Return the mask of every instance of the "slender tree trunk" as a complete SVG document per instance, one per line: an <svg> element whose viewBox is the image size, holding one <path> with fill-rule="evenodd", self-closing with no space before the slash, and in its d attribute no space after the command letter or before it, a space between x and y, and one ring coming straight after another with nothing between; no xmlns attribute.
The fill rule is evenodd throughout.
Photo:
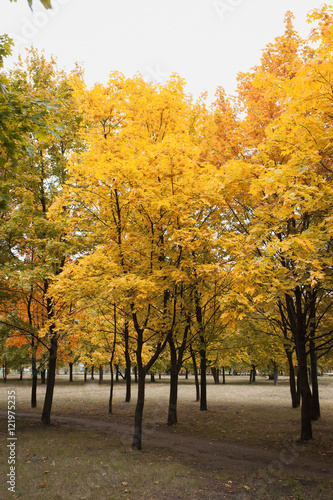
<svg viewBox="0 0 333 500"><path fill-rule="evenodd" d="M125 351L126 373L126 393L125 402L130 402L131 398L131 361L129 351L129 335L128 322L125 322L124 329Z"/></svg>
<svg viewBox="0 0 333 500"><path fill-rule="evenodd" d="M256 365L254 364L250 365L252 366L252 382L255 383L256 381Z"/></svg>
<svg viewBox="0 0 333 500"><path fill-rule="evenodd" d="M274 361L274 376L273 374L274 378L274 386L277 386L278 384L278 368L276 363Z"/></svg>
<svg viewBox="0 0 333 500"><path fill-rule="evenodd" d="M222 369L222 376L223 384L226 384L225 369L224 365Z"/></svg>
<svg viewBox="0 0 333 500"><path fill-rule="evenodd" d="M288 361L289 367L289 381L290 389L292 404L292 408L296 408L299 407L300 402L297 393L295 375L295 371L292 356L292 352L291 352L287 349L286 348L286 353Z"/></svg>
<svg viewBox="0 0 333 500"><path fill-rule="evenodd" d="M169 398L168 419L168 425L173 425L177 423L178 422L177 413L178 388L178 371L177 369L175 370L171 370L170 375L171 375L170 380L170 393Z"/></svg>
<svg viewBox="0 0 333 500"><path fill-rule="evenodd" d="M200 404L200 411L207 411L207 384L206 375L207 365L206 356L206 352L205 348L201 348L199 352L200 352ZM203 339L201 339L202 341L203 343Z"/></svg>
<svg viewBox="0 0 333 500"><path fill-rule="evenodd" d="M23 370L21 367L20 372L20 381L24 380L23 379Z"/></svg>
<svg viewBox="0 0 333 500"><path fill-rule="evenodd" d="M40 373L41 377L41 383L44 384L46 383L46 370L44 369L43 371L42 369Z"/></svg>
<svg viewBox="0 0 333 500"><path fill-rule="evenodd" d="M138 393L136 407L135 412L134 431L132 445L132 450L141 450L142 446L142 428L143 414L145 394L145 373L142 367L138 367Z"/></svg>
<svg viewBox="0 0 333 500"><path fill-rule="evenodd" d="M115 364L115 382L118 383L119 381L119 364Z"/></svg>
<svg viewBox="0 0 333 500"><path fill-rule="evenodd" d="M200 399L200 389L198 373L197 365L194 351L193 350L192 345L190 345L190 350L193 366L194 375L195 379L196 395L196 401L199 401Z"/></svg>
<svg viewBox="0 0 333 500"><path fill-rule="evenodd" d="M168 425L173 425L177 423L177 410L178 388L178 377L177 354L175 344L173 339L169 339L170 357L171 364L170 369L170 390L169 399L168 418L168 422L167 420Z"/></svg>
<svg viewBox="0 0 333 500"><path fill-rule="evenodd" d="M214 380L215 385L220 383L219 378L219 369L215 367L212 367L211 370Z"/></svg>
<svg viewBox="0 0 333 500"><path fill-rule="evenodd" d="M94 380L94 366L92 366L91 371L91 380Z"/></svg>
<svg viewBox="0 0 333 500"><path fill-rule="evenodd" d="M249 383L251 386L253 379L253 371L251 367L249 379Z"/></svg>
<svg viewBox="0 0 333 500"><path fill-rule="evenodd" d="M99 384L100 386L103 382L103 367L101 364L99 367Z"/></svg>
<svg viewBox="0 0 333 500"><path fill-rule="evenodd" d="M135 366L134 369L134 379L135 383L138 383L138 373L137 366Z"/></svg>
<svg viewBox="0 0 333 500"><path fill-rule="evenodd" d="M51 412L52 406L55 381L56 370L57 352L58 343L56 334L53 332L53 328L51 325L50 329L51 333L51 343L49 353L49 359L48 372L46 392L45 397L43 410L41 419L43 423L49 425L51 422Z"/></svg>
<svg viewBox="0 0 333 500"><path fill-rule="evenodd" d="M185 380L188 380L189 376L189 371L190 370L186 369L185 374Z"/></svg>
<svg viewBox="0 0 333 500"><path fill-rule="evenodd" d="M87 380L87 375L88 369L85 365L84 374L84 382L88 381Z"/></svg>
<svg viewBox="0 0 333 500"><path fill-rule="evenodd" d="M300 384L299 369L297 368L296 385L296 390L297 396L298 406L300 406L301 399Z"/></svg>
<svg viewBox="0 0 333 500"><path fill-rule="evenodd" d="M32 380L31 399L31 408L35 408L37 405L37 378L38 378L37 374L37 370L35 353L33 353L32 356L31 360L32 374Z"/></svg>
<svg viewBox="0 0 333 500"><path fill-rule="evenodd" d="M311 417L314 421L320 419L320 412L319 391L318 380L317 369L318 371L317 364L317 356L314 343L312 339L310 341L310 351L311 373L312 397L312 406Z"/></svg>
<svg viewBox="0 0 333 500"><path fill-rule="evenodd" d="M316 324L316 298L317 294L315 290L313 290L310 296L311 297L310 308L310 344L309 342L310 350L310 358L311 374L312 396L312 415L311 413L312 420L318 420L320 417L320 408L319 395L318 378L317 355L315 342Z"/></svg>
<svg viewBox="0 0 333 500"><path fill-rule="evenodd" d="M69 362L69 382L73 382L73 362Z"/></svg>
<svg viewBox="0 0 333 500"><path fill-rule="evenodd" d="M112 410L113 398L114 380L113 365L112 361L110 361L110 372L111 380L110 387L109 406L109 414L112 414L113 412Z"/></svg>
<svg viewBox="0 0 333 500"><path fill-rule="evenodd" d="M300 391L302 400L301 411L301 440L308 440L312 439L312 423L311 418L312 398L308 380L306 344L305 325L304 316L302 312L302 297L300 287L297 286L294 291L295 297L295 305L290 295L286 294L286 301L288 313L294 335L296 347L296 351L298 362L298 374L300 386Z"/></svg>

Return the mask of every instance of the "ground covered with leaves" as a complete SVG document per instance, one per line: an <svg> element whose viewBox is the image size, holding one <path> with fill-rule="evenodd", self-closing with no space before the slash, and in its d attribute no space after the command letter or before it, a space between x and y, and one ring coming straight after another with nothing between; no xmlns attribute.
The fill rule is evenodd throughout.
<svg viewBox="0 0 333 500"><path fill-rule="evenodd" d="M46 428L40 422L43 387L39 386L39 407L34 410L29 409L29 382L8 381L7 388L15 388L17 396L17 486L14 498L38 499L43 500L68 498L87 499L184 499L218 499L222 498L253 499L331 499L333 485L333 397L333 379L321 379L322 419L314 424L314 440L308 443L298 443L300 411L291 409L287 381L282 379L277 387L262 378L250 387L244 377L229 377L226 385L208 385L209 412L200 412L194 397L193 381L181 381L179 399L179 423L172 427L166 426L168 387L166 377L154 384L148 383L142 452L132 452L131 439L135 400L135 384L132 403L124 403L124 386L121 382L115 388L113 415L107 415L108 381L99 386L95 380L84 383L78 379L71 384L61 378L56 386L52 426ZM0 428L6 438L7 426L5 412L1 411ZM12 498L3 479L0 486L1 498ZM4 472L8 468L6 454L2 445L1 468ZM1 410L5 408L6 391L2 391Z"/></svg>

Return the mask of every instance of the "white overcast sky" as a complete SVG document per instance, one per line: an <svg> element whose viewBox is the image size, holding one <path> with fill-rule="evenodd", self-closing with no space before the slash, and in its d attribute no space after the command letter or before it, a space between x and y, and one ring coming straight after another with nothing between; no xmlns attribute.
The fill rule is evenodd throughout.
<svg viewBox="0 0 333 500"><path fill-rule="evenodd" d="M0 0L0 34L7 33L16 40L16 49L13 57L8 61L7 67L13 64L13 60L31 44L58 58L59 66L71 70L77 60L85 66L86 82L90 85L96 82L106 83L110 71L116 70L129 77L139 71L145 78L164 82L171 73L176 72L186 79L188 91L197 96L204 91L208 91L211 100L217 87L221 84L229 94L235 91L237 73L247 71L260 61L261 52L265 45L283 33L283 19L286 11L291 10L295 16L295 25L301 36L307 36L310 28L306 21L306 13L321 6L325 2L313 0L52 0L54 7L52 11L46 11L38 0L34 0L34 12L30 11L27 0L18 0L16 4L6 0Z"/></svg>

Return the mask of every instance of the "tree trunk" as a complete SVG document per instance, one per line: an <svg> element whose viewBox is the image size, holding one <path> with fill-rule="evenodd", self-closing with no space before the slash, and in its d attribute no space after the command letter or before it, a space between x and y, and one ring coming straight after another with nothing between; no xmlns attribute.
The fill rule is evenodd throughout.
<svg viewBox="0 0 333 500"><path fill-rule="evenodd" d="M169 399L168 418L168 422L167 420L168 425L173 425L177 423L177 410L178 388L178 375L177 358L177 354L175 344L173 339L169 340L171 366L170 367L170 388Z"/></svg>
<svg viewBox="0 0 333 500"><path fill-rule="evenodd" d="M188 380L189 371L190 370L186 369L185 374L185 380Z"/></svg>
<svg viewBox="0 0 333 500"><path fill-rule="evenodd" d="M155 383L155 375L156 374L152 373L150 375L151 377L150 383L151 381L151 383Z"/></svg>
<svg viewBox="0 0 333 500"><path fill-rule="evenodd" d="M91 371L91 380L94 380L94 366L92 366Z"/></svg>
<svg viewBox="0 0 333 500"><path fill-rule="evenodd" d="M206 351L203 347L199 352L200 352L200 402L200 411L207 411L207 387L206 374L207 366L206 355ZM202 341L203 343L203 339L201 339Z"/></svg>
<svg viewBox="0 0 333 500"><path fill-rule="evenodd" d="M99 370L99 384L100 386L103 382L103 367L104 366L100 365Z"/></svg>
<svg viewBox="0 0 333 500"><path fill-rule="evenodd" d="M41 377L41 383L44 384L46 383L46 370L44 369L43 371L42 369L40 373Z"/></svg>
<svg viewBox="0 0 333 500"><path fill-rule="evenodd" d="M217 384L221 383L219 381L219 369L215 367L212 367L211 370L214 380L215 385L216 384Z"/></svg>
<svg viewBox="0 0 333 500"><path fill-rule="evenodd" d="M296 390L297 396L298 406L300 406L301 399L300 384L299 371L297 368L296 385Z"/></svg>
<svg viewBox="0 0 333 500"><path fill-rule="evenodd" d="M300 402L297 393L295 375L295 371L293 362L292 357L292 352L287 349L286 348L286 353L288 361L289 367L289 381L290 389L292 404L292 408L296 408L299 407Z"/></svg>
<svg viewBox="0 0 333 500"><path fill-rule="evenodd" d="M318 420L320 417L320 408L319 395L318 378L317 355L315 341L316 319L316 292L314 289L311 294L310 311L310 351L311 379L312 391L312 412L311 414L312 420Z"/></svg>
<svg viewBox="0 0 333 500"><path fill-rule="evenodd" d="M134 369L134 377L135 383L138 383L138 373L137 366L135 366Z"/></svg>
<svg viewBox="0 0 333 500"><path fill-rule="evenodd" d="M115 364L115 382L118 383L119 381L119 364Z"/></svg>
<svg viewBox="0 0 333 500"><path fill-rule="evenodd" d="M73 362L69 362L69 382L73 382Z"/></svg>
<svg viewBox="0 0 333 500"><path fill-rule="evenodd" d="M302 400L301 411L301 440L308 440L312 439L312 423L311 418L312 398L308 380L306 344L306 340L305 323L302 311L302 297L300 287L298 286L294 289L295 299L295 305L292 297L288 294L286 294L286 301L288 313L294 336L296 347L296 351L298 362L298 374L300 386L300 391Z"/></svg>
<svg viewBox="0 0 333 500"><path fill-rule="evenodd" d="M85 367L84 372L84 382L88 381L87 380L87 375L88 369L89 368Z"/></svg>
<svg viewBox="0 0 333 500"><path fill-rule="evenodd" d="M274 361L274 386L277 386L278 384L278 368L276 363Z"/></svg>
<svg viewBox="0 0 333 500"><path fill-rule="evenodd" d="M252 366L252 382L255 383L256 381L256 365L254 364L250 365Z"/></svg>
<svg viewBox="0 0 333 500"><path fill-rule="evenodd" d="M43 423L49 425L51 422L51 413L53 398L53 394L55 382L56 368L57 355L57 351L58 343L56 334L53 332L53 328L51 325L50 330L52 335L51 338L51 343L49 353L49 357L48 372L46 392L45 397L43 410L41 419Z"/></svg>
<svg viewBox="0 0 333 500"><path fill-rule="evenodd" d="M193 366L194 375L195 379L196 395L196 401L199 401L200 399L200 390L198 372L197 365L195 355L191 344L190 346L190 350Z"/></svg>
<svg viewBox="0 0 333 500"><path fill-rule="evenodd" d="M32 375L32 380L31 399L31 408L35 408L37 405L37 380L38 376L37 373L36 358L34 354L33 354L31 359Z"/></svg>
<svg viewBox="0 0 333 500"><path fill-rule="evenodd" d="M132 450L141 450L142 446L142 427L143 415L145 392L145 373L143 369L139 367L138 372L138 393L136 407L135 412L134 431L132 445Z"/></svg>
<svg viewBox="0 0 333 500"><path fill-rule="evenodd" d="M21 367L20 372L20 381L24 380L23 379L23 370Z"/></svg>
<svg viewBox="0 0 333 500"><path fill-rule="evenodd" d="M314 343L312 339L310 341L310 351L311 373L312 397L312 406L311 417L314 421L320 419L320 410L319 393L318 380L317 369L318 371L317 364L317 356Z"/></svg>
<svg viewBox="0 0 333 500"><path fill-rule="evenodd" d="M128 324L126 321L124 327L125 350L126 374L126 391L125 402L130 402L131 398L131 361L129 351L129 333Z"/></svg>
<svg viewBox="0 0 333 500"><path fill-rule="evenodd" d="M112 361L110 361L110 372L111 380L110 387L109 406L109 414L112 414L113 412L112 410L113 398L114 380L113 365Z"/></svg>
<svg viewBox="0 0 333 500"><path fill-rule="evenodd" d="M223 379L223 384L226 384L225 369L224 365L222 369L222 374L223 378L222 381Z"/></svg>

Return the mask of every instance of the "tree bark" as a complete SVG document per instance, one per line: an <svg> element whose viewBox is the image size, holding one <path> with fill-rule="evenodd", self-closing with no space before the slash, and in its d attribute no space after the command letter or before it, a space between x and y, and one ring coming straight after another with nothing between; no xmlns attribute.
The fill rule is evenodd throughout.
<svg viewBox="0 0 333 500"><path fill-rule="evenodd" d="M125 402L130 402L131 398L131 361L129 351L129 333L128 322L125 322L124 329L125 351L126 373L126 391Z"/></svg>
<svg viewBox="0 0 333 500"><path fill-rule="evenodd" d="M278 368L276 362L273 363L274 369L274 375L273 373L274 381L274 386L277 386L278 384Z"/></svg>
<svg viewBox="0 0 333 500"><path fill-rule="evenodd" d="M32 374L32 379L31 398L31 408L35 408L37 405L37 377L38 379L37 370L35 353L33 353L32 356L31 360Z"/></svg>
<svg viewBox="0 0 333 500"><path fill-rule="evenodd" d="M142 428L143 414L145 394L145 373L142 367L138 369L138 393L136 407L135 412L134 431L132 445L133 450L142 450Z"/></svg>
<svg viewBox="0 0 333 500"><path fill-rule="evenodd" d="M73 362L69 362L69 382L73 382Z"/></svg>
<svg viewBox="0 0 333 500"><path fill-rule="evenodd" d="M311 417L314 422L320 418L320 412L319 391L318 380L317 369L318 371L317 364L317 356L314 343L312 339L310 339L310 351L311 373L312 399L312 404Z"/></svg>
<svg viewBox="0 0 333 500"><path fill-rule="evenodd" d="M170 369L170 390L169 399L168 418L168 422L167 420L168 425L173 425L177 423L177 410L178 388L178 377L177 356L175 344L173 339L169 339L170 357L171 364Z"/></svg>
<svg viewBox="0 0 333 500"><path fill-rule="evenodd" d="M292 404L292 408L296 408L299 407L300 402L298 396L296 387L295 372L294 366L292 358L292 353L289 349L285 349L288 361L289 367L289 381L290 389Z"/></svg>
<svg viewBox="0 0 333 500"><path fill-rule="evenodd" d="M311 416L314 421L320 419L320 408L319 395L318 378L317 355L315 342L316 322L316 292L317 291L313 290L310 295L310 340L309 344L310 348L310 358L311 374L312 396L312 411Z"/></svg>
<svg viewBox="0 0 333 500"><path fill-rule="evenodd" d="M114 380L113 365L112 361L110 361L110 374L111 378L110 387L109 406L109 414L112 414L113 412L112 410L113 398Z"/></svg>
<svg viewBox="0 0 333 500"><path fill-rule="evenodd" d="M42 369L40 373L41 377L41 383L44 384L46 383L46 370L44 369L43 371Z"/></svg>
<svg viewBox="0 0 333 500"><path fill-rule="evenodd" d="M223 384L226 384L225 369L224 365L222 369L222 376Z"/></svg>
<svg viewBox="0 0 333 500"><path fill-rule="evenodd" d="M196 401L199 401L200 399L200 389L198 373L197 365L194 351L193 350L191 343L190 346L190 350L193 366L194 375L195 379L196 395Z"/></svg>
<svg viewBox="0 0 333 500"><path fill-rule="evenodd" d="M99 367L99 384L100 386L103 382L103 367L101 364Z"/></svg>
<svg viewBox="0 0 333 500"><path fill-rule="evenodd" d="M51 335L51 343L49 353L49 359L48 372L46 392L45 397L41 421L48 426L51 422L51 412L53 399L53 395L55 382L56 369L57 353L58 342L56 333L52 331L54 330L52 326L50 327Z"/></svg>
<svg viewBox="0 0 333 500"><path fill-rule="evenodd" d="M200 407L200 411L207 411L207 384L206 375L207 365L206 356L206 352L205 348L203 348L199 350L200 356ZM203 339L200 340L203 342Z"/></svg>
<svg viewBox="0 0 333 500"><path fill-rule="evenodd" d="M94 366L92 366L91 371L91 380L94 380Z"/></svg>
<svg viewBox="0 0 333 500"><path fill-rule="evenodd" d="M211 370L214 380L215 385L220 383L219 378L219 369L215 367L212 367Z"/></svg>
<svg viewBox="0 0 333 500"><path fill-rule="evenodd" d="M302 310L302 295L299 285L294 289L295 303L290 295L286 293L286 300L288 315L294 336L299 369L298 374L300 386L300 391L302 400L301 411L301 440L308 440L312 439L312 421L311 417L312 399L308 379L306 345L306 337L304 316Z"/></svg>

